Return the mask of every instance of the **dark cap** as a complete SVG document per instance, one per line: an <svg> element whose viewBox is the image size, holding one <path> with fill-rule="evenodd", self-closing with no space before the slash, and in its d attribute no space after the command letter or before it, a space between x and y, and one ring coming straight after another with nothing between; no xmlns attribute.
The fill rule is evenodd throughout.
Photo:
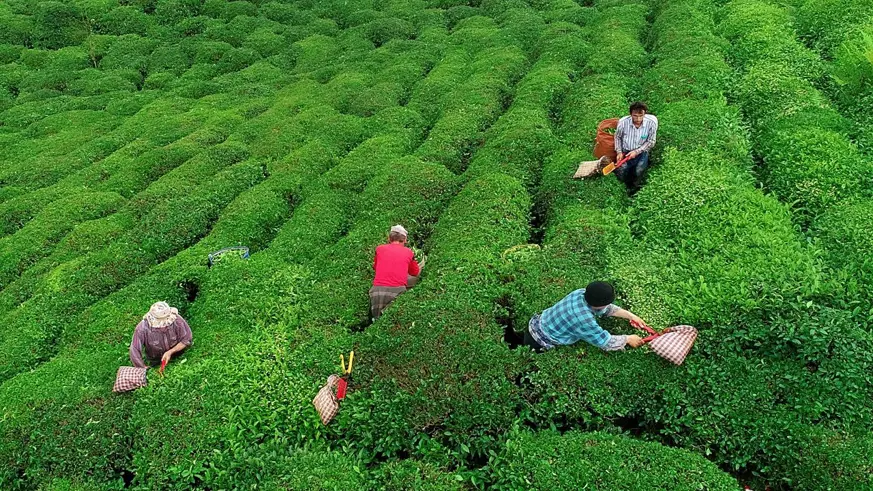
<svg viewBox="0 0 873 491"><path fill-rule="evenodd" d="M585 289L584 297L589 306L594 307L602 307L611 304L615 298L614 288L608 283L600 281L595 281L587 285Z"/></svg>

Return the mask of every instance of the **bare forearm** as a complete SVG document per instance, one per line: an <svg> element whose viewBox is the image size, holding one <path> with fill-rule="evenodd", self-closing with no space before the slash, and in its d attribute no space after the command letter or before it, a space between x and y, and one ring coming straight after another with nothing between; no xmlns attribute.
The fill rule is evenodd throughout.
<svg viewBox="0 0 873 491"><path fill-rule="evenodd" d="M633 320L639 317L629 311L621 308L616 308L611 315L611 317L617 317L629 320Z"/></svg>
<svg viewBox="0 0 873 491"><path fill-rule="evenodd" d="M179 342L169 350L167 351L172 355L173 355L184 350L188 346L183 343Z"/></svg>

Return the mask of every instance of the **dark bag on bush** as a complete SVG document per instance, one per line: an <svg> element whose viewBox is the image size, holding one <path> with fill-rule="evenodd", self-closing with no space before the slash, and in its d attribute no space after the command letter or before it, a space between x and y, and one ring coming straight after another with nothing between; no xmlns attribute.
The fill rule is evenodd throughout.
<svg viewBox="0 0 873 491"><path fill-rule="evenodd" d="M615 150L614 131L617 127L619 118L612 118L601 121L598 125L595 142L594 151L593 151L595 158L607 157L612 162L616 162L617 154ZM613 129L612 133L608 132L609 129Z"/></svg>

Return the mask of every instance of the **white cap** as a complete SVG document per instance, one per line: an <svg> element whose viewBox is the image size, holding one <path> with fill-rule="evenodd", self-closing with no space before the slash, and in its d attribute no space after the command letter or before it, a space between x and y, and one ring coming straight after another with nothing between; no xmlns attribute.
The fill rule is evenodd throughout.
<svg viewBox="0 0 873 491"><path fill-rule="evenodd" d="M408 233L406 229L403 226L399 225L395 225L390 228L390 233L398 233L404 236L404 237L408 237Z"/></svg>

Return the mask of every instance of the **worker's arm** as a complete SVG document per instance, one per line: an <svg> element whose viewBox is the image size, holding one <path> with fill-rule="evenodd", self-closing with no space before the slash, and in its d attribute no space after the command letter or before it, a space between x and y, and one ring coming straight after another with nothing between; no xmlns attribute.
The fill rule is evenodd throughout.
<svg viewBox="0 0 873 491"><path fill-rule="evenodd" d="M184 350L192 344L193 338L193 334L187 321L179 315L172 328L176 330L176 334L178 341L176 345L162 355L162 361L166 360L168 362L173 355Z"/></svg>
<svg viewBox="0 0 873 491"><path fill-rule="evenodd" d="M418 263L415 259L412 259L409 264L408 269L408 275L413 276L419 276L421 271L421 269Z"/></svg>
<svg viewBox="0 0 873 491"><path fill-rule="evenodd" d="M133 366L139 368L146 368L142 355L142 349L145 341L144 336L144 332L138 324L133 335L129 350L129 356Z"/></svg>
<svg viewBox="0 0 873 491"><path fill-rule="evenodd" d="M636 335L614 335L610 334L610 338L605 345L600 348L606 351L610 351L623 350L626 345L630 345L633 349L643 345L642 338Z"/></svg>
<svg viewBox="0 0 873 491"><path fill-rule="evenodd" d="M616 306L610 305L614 308L608 309L604 314L611 317L617 317L629 320L630 321L636 321L645 324L645 323L641 318L629 311Z"/></svg>
<svg viewBox="0 0 873 491"><path fill-rule="evenodd" d="M185 343L179 342L173 347L167 351L162 355L162 362L165 361L169 362L172 356L188 347Z"/></svg>

